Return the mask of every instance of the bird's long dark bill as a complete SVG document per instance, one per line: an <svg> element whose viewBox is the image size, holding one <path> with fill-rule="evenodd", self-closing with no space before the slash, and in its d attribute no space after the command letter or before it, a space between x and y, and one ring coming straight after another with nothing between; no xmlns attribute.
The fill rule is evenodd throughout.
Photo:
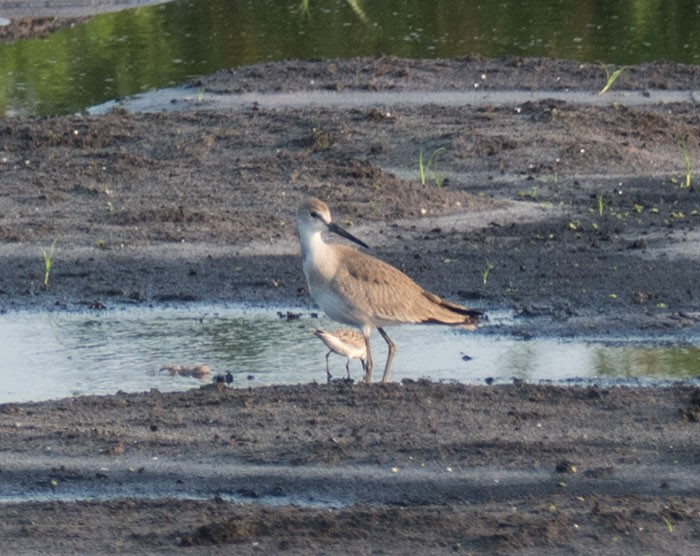
<svg viewBox="0 0 700 556"><path fill-rule="evenodd" d="M329 231L346 238L369 250L369 246L361 240L357 238L351 234L341 227L334 223L327 224Z"/></svg>

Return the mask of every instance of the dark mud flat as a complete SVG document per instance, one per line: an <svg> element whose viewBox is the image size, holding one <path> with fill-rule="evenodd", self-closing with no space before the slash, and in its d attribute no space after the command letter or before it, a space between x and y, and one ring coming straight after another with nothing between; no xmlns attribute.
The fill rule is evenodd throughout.
<svg viewBox="0 0 700 556"><path fill-rule="evenodd" d="M665 74L676 89L689 91L687 103L595 106L546 100L494 106L378 106L348 110L318 107L262 109L254 105L235 111L198 110L195 102L185 111L142 114L116 110L105 115L36 119L5 119L0 134L0 308L76 308L191 301L309 302L300 268L294 228L294 212L303 196L315 195L327 201L337 218L372 246L374 253L405 270L424 286L447 297L488 310L495 306L510 308L523 317L516 332L533 335L551 327L554 334L676 331L697 334L700 305L698 293L700 198L693 178L689 188L679 187L685 176L682 142L696 167L700 150L698 106L691 93L700 81L699 68L665 64L630 67L619 83L635 95L663 87ZM418 61L368 59L343 62L289 62L222 73L199 80L194 89L225 93L283 90L287 74L290 89L299 89L302 74L317 87L362 90L468 88L483 75L504 89L551 89L557 81L596 95L600 67L552 60ZM421 148L427 157L440 148L439 176L428 170L426 185L418 180L418 160ZM44 287L43 255L57 241L49 288Z"/></svg>
<svg viewBox="0 0 700 556"><path fill-rule="evenodd" d="M122 394L0 406L0 441L3 445L0 491L4 497L14 489L36 501L4 503L0 530L5 554L127 553L132 554L185 553L395 554L492 553L525 554L694 554L700 541L700 450L697 443L700 388L566 388L520 385L490 387L442 385L425 381L373 386L341 384L250 389L209 386L183 393ZM107 500L65 501L88 496Z"/></svg>
<svg viewBox="0 0 700 556"><path fill-rule="evenodd" d="M308 305L293 224L295 209L306 194L327 200L338 220L371 245L374 253L405 270L426 288L480 309L506 308L518 315L514 328L485 327L476 333L666 335L697 339L700 314L698 225L700 200L695 182L684 189L683 142L698 167L700 116L693 91L700 82L699 68L663 63L629 68L616 86L634 96L662 89L689 92L687 103L594 106L548 100L488 106L380 105L354 109L259 107L222 112L190 103L185 110L146 115L118 109L105 115L34 119L5 118L0 126L0 310L108 310L128 304L150 305L224 301ZM698 390L686 386L632 389L438 385L428 382L386 385L311 385L252 389L206 388L178 394L130 394L0 406L0 488L13 502L2 502L1 554L318 553L696 554L700 539ZM302 90L304 86L340 91L446 90L486 83L501 90L600 90L604 73L595 65L549 60L414 61L383 59L336 62L292 62L253 67L202 78L192 88L221 94ZM441 187L418 181L418 155L440 149ZM57 241L49 286L44 288L43 251Z"/></svg>

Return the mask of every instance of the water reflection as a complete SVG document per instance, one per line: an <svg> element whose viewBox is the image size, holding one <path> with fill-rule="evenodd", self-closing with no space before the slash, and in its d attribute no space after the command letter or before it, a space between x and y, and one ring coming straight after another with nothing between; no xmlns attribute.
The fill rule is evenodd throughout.
<svg viewBox="0 0 700 556"><path fill-rule="evenodd" d="M633 348L623 347L600 349L595 351L594 365L598 376L625 377L644 376L650 378L666 378L670 376L700 376L700 348L693 346L682 346L647 348L638 346Z"/></svg>
<svg viewBox="0 0 700 556"><path fill-rule="evenodd" d="M0 316L0 337L4 338L0 357L0 403L63 397L80 394L113 393L117 391L180 390L203 384L198 380L158 372L162 366L208 364L215 373L233 372L236 386L325 382L325 347L311 334L316 327L336 327L332 322L303 313L299 319L280 318L274 310L198 306L187 309L129 309L91 313L8 313ZM482 383L488 377L507 382L514 377L532 381L559 381L571 379L614 379L634 377L657 380L677 380L700 376L700 348L697 344L655 346L629 341L613 345L592 341L565 341L551 337L527 341L505 336L493 336L437 327L407 327L396 328L391 335L399 347L392 378L398 381L403 378ZM345 359L332 355L331 370L337 378L345 375ZM386 355L382 342L374 341L375 361L384 362ZM511 319L507 314L490 313L492 321L502 325ZM352 375L359 380L363 374L356 360L351 365Z"/></svg>
<svg viewBox="0 0 700 556"><path fill-rule="evenodd" d="M472 55L495 57L507 55L553 57L620 64L663 59L700 64L700 8L693 2L670 1L604 2L600 0L542 0L529 2L461 0L406 1L402 0L317 0L282 2L275 0L180 0L175 2L98 16L87 22L54 34L45 39L0 45L0 113L38 114L42 115L71 113L122 96L173 85L194 76L252 63L292 58L341 58L387 54L417 58L451 58Z"/></svg>

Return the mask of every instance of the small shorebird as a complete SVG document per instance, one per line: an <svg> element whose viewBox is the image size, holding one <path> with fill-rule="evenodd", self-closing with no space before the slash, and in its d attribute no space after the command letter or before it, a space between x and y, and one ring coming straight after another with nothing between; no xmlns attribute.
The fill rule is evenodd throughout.
<svg viewBox="0 0 700 556"><path fill-rule="evenodd" d="M366 248L366 244L333 222L327 205L318 199L310 198L302 203L297 212L297 227L303 258L303 269L311 297L331 319L361 329L366 347L365 382L371 382L373 364L370 347L370 333L373 328L377 329L388 345L388 356L381 382L388 382L396 347L384 330L384 326L413 323L456 325L473 330L483 313L444 300L422 288L402 272L391 265L347 245L327 243L322 236L323 232L328 231L346 238Z"/></svg>
<svg viewBox="0 0 700 556"><path fill-rule="evenodd" d="M357 331L345 328L340 328L331 332L320 329L315 330L314 335L320 339L330 350L326 355L326 368L328 381L330 382L332 376L329 370L329 357L331 353L335 353L347 357L346 369L347 373L347 378L350 379L350 375L349 364L352 359L360 359L364 371L366 367L366 347L363 335Z"/></svg>

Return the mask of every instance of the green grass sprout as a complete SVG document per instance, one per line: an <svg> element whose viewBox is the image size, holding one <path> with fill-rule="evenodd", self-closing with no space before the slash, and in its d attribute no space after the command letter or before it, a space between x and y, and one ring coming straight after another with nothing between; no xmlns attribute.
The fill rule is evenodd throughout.
<svg viewBox="0 0 700 556"><path fill-rule="evenodd" d="M685 172L685 179L680 186L683 188L690 188L692 179L693 168L692 167L692 162L688 147L686 141L681 141L679 145L683 155Z"/></svg>
<svg viewBox="0 0 700 556"><path fill-rule="evenodd" d="M438 158L441 152L445 150L444 148L438 148L433 154L429 162L429 166L433 172L433 179L436 187L442 187L444 181L444 177L443 173L439 169L438 162Z"/></svg>
<svg viewBox="0 0 700 556"><path fill-rule="evenodd" d="M44 261L44 286L48 288L51 270L53 265L53 261L56 243L58 242L56 237L48 251L44 249L42 250Z"/></svg>
<svg viewBox="0 0 700 556"><path fill-rule="evenodd" d="M600 90L598 94L601 95L607 92L612 86L617 79L622 73L627 68L624 66L616 70L611 72L607 65L603 65L606 75L606 83L604 87Z"/></svg>
<svg viewBox="0 0 700 556"><path fill-rule="evenodd" d="M443 174L439 169L438 161L439 157L445 149L444 147L439 147L433 151L427 162L425 162L424 154L424 150L421 148L419 155L418 165L421 184L425 186L427 179L427 172L431 169L433 179L436 187L441 187L443 184L445 179Z"/></svg>
<svg viewBox="0 0 700 556"><path fill-rule="evenodd" d="M482 276L483 284L486 285L488 280L488 277L490 273L494 268L494 266L491 262L487 262L487 264L485 268L482 272Z"/></svg>

